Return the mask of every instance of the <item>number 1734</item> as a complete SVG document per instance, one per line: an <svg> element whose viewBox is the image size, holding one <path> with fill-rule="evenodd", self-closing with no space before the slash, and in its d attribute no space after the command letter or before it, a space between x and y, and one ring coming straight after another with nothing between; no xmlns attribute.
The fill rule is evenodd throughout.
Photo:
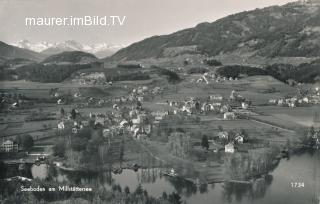
<svg viewBox="0 0 320 204"><path fill-rule="evenodd" d="M291 182L291 187L294 188L301 188L305 187L305 186L304 182Z"/></svg>

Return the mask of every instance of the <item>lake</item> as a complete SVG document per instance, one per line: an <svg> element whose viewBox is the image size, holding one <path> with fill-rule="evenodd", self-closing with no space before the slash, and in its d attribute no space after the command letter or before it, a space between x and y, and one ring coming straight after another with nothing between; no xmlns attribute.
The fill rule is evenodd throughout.
<svg viewBox="0 0 320 204"><path fill-rule="evenodd" d="M175 192L179 193L183 200L190 204L219 204L223 203L238 204L247 204L251 203L264 204L276 203L283 204L302 204L319 203L320 189L320 152L315 150L300 150L295 152L287 159L282 159L276 168L267 175L255 180L252 184L228 183L203 184L198 186L190 182L181 179L164 176L160 173L162 169L158 168L144 169L140 169L136 172L128 169L124 169L121 174L114 174L110 172L102 172L98 174L81 172L70 172L59 170L56 179L59 181L65 181L78 184L93 184L97 186L102 185L110 189L112 185L117 184L124 188L128 186L131 193L135 190L140 182L143 188L147 190L148 194L158 198L164 192L168 193ZM44 178L48 171L46 165L35 166L31 167L32 177Z"/></svg>

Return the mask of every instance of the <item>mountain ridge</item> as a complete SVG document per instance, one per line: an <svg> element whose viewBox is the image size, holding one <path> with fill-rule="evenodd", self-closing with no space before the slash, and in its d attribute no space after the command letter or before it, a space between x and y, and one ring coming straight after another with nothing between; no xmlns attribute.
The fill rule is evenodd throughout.
<svg viewBox="0 0 320 204"><path fill-rule="evenodd" d="M42 63L52 63L56 64L63 63L71 63L86 64L94 62L98 60L93 54L80 51L66 51L58 54L52 55L43 60Z"/></svg>
<svg viewBox="0 0 320 204"><path fill-rule="evenodd" d="M17 58L23 58L36 61L40 61L44 59L46 56L43 54L39 53L26 49L21 48L7 44L1 41L0 42L0 57L7 60Z"/></svg>
<svg viewBox="0 0 320 204"><path fill-rule="evenodd" d="M262 56L270 58L277 57L320 57L320 6L319 1L312 1L302 1L291 3L281 6L274 6L242 12L225 17L211 23L201 23L194 27L178 31L171 34L158 36L153 36L132 44L127 47L120 50L110 57L105 59L114 61L129 60L136 60L148 58L155 58L164 57L165 50L169 48L196 46L197 52L208 55L213 56L231 53L237 53L252 56Z"/></svg>

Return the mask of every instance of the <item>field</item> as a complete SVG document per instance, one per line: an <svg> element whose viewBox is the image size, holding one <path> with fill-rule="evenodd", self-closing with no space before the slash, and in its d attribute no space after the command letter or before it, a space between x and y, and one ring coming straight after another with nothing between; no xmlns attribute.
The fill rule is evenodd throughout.
<svg viewBox="0 0 320 204"><path fill-rule="evenodd" d="M314 125L313 118L314 113L319 110L320 106L302 107L290 108L286 107L272 106L261 106L256 108L258 111L283 121L287 121L294 124L291 125L293 126L295 125L308 127Z"/></svg>

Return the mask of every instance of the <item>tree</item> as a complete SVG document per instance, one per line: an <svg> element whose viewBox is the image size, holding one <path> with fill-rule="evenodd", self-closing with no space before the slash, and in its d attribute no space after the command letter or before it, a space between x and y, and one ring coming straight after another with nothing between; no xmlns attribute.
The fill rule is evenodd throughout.
<svg viewBox="0 0 320 204"><path fill-rule="evenodd" d="M30 135L26 135L20 136L20 135L16 137L16 141L18 144L18 145L22 147L22 149L26 150L30 150L33 147L34 143L33 139Z"/></svg>
<svg viewBox="0 0 320 204"><path fill-rule="evenodd" d="M4 162L2 161L0 161L0 170L1 168L0 173L0 179L4 179L6 177L7 169L7 168Z"/></svg>
<svg viewBox="0 0 320 204"><path fill-rule="evenodd" d="M309 129L308 135L311 137L315 134L315 130L313 126L312 125Z"/></svg>
<svg viewBox="0 0 320 204"><path fill-rule="evenodd" d="M240 130L240 135L242 135L244 140L244 141L248 141L249 137L247 132L243 129Z"/></svg>
<svg viewBox="0 0 320 204"><path fill-rule="evenodd" d="M122 191L121 186L119 185L113 185L112 187L112 191L115 191L113 192L117 191L121 193Z"/></svg>
<svg viewBox="0 0 320 204"><path fill-rule="evenodd" d="M65 115L65 111L62 107L60 110L60 115L62 119Z"/></svg>
<svg viewBox="0 0 320 204"><path fill-rule="evenodd" d="M215 59L208 59L204 62L208 65L211 66L220 66L223 64L221 62Z"/></svg>
<svg viewBox="0 0 320 204"><path fill-rule="evenodd" d="M33 147L34 143L33 138L29 135L28 135L24 137L23 141L23 145L24 149L29 150Z"/></svg>
<svg viewBox="0 0 320 204"><path fill-rule="evenodd" d="M178 194L174 192L171 194L170 194L168 199L170 203L175 204L181 204L182 203L181 198L182 197Z"/></svg>
<svg viewBox="0 0 320 204"><path fill-rule="evenodd" d="M292 79L288 79L287 81L288 85L292 87L298 84L297 83L296 81Z"/></svg>
<svg viewBox="0 0 320 204"><path fill-rule="evenodd" d="M314 124L315 123L320 122L320 117L319 112L315 111L317 112L314 112L313 119Z"/></svg>
<svg viewBox="0 0 320 204"><path fill-rule="evenodd" d="M22 136L21 135L17 135L15 139L15 140L17 144L22 146Z"/></svg>
<svg viewBox="0 0 320 204"><path fill-rule="evenodd" d="M128 186L127 185L124 189L125 194L128 195L130 194L130 190Z"/></svg>
<svg viewBox="0 0 320 204"><path fill-rule="evenodd" d="M162 197L162 199L167 200L168 198L168 196L166 192L163 192Z"/></svg>
<svg viewBox="0 0 320 204"><path fill-rule="evenodd" d="M71 146L73 150L78 151L82 151L86 149L86 146L88 141L84 138L79 137L75 137L72 139L72 143Z"/></svg>
<svg viewBox="0 0 320 204"><path fill-rule="evenodd" d="M77 113L75 109L72 109L71 112L71 116L73 120L77 118L76 117Z"/></svg>
<svg viewBox="0 0 320 204"><path fill-rule="evenodd" d="M208 137L205 135L203 135L201 144L202 148L204 148L208 150L209 148L209 144Z"/></svg>
<svg viewBox="0 0 320 204"><path fill-rule="evenodd" d="M99 129L92 131L91 137L92 141L93 144L97 146L100 144L103 144L104 141L102 129Z"/></svg>
<svg viewBox="0 0 320 204"><path fill-rule="evenodd" d="M63 157L65 156L66 146L65 147L65 142L62 140L60 140L54 145L53 150L54 156Z"/></svg>
<svg viewBox="0 0 320 204"><path fill-rule="evenodd" d="M141 184L139 184L136 189L134 193L137 195L142 195L143 193L143 189Z"/></svg>

